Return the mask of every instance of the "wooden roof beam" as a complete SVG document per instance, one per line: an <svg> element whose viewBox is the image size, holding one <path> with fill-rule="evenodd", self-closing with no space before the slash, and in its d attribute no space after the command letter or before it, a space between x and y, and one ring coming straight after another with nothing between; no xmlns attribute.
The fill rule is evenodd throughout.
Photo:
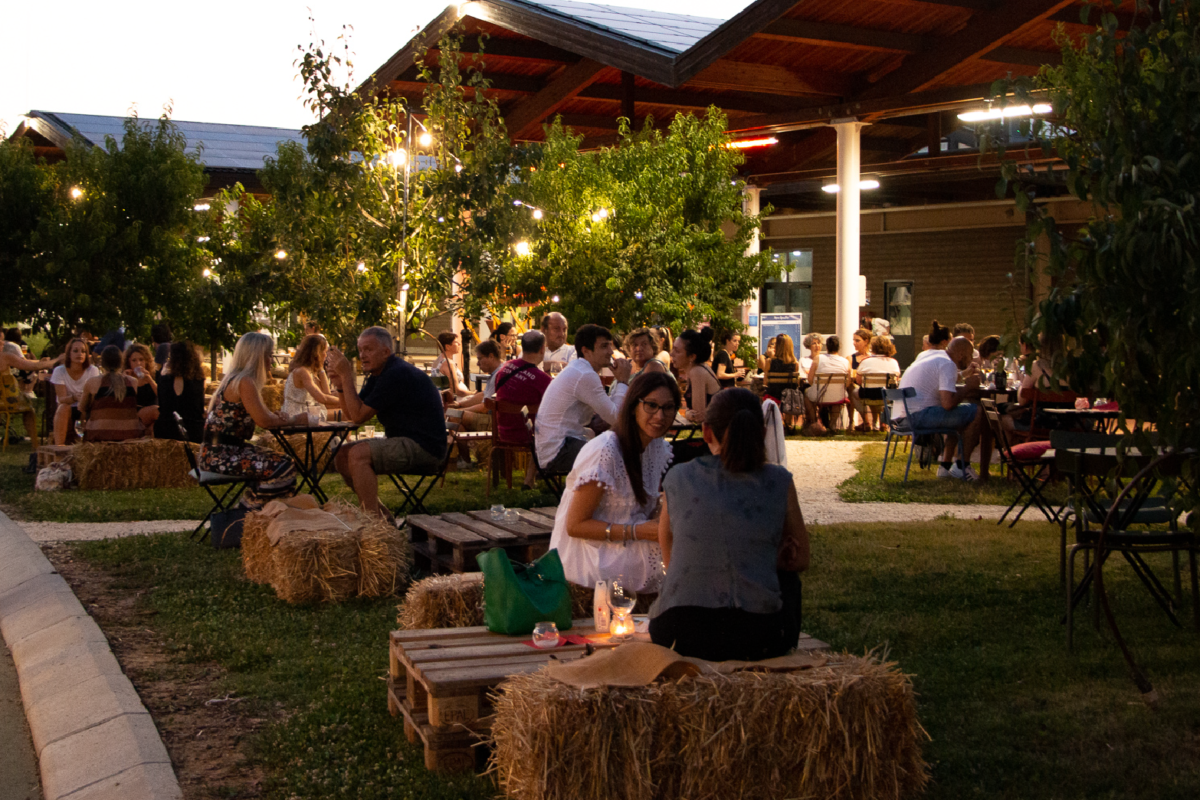
<svg viewBox="0 0 1200 800"><path fill-rule="evenodd" d="M692 78L686 85L691 87L721 90L752 91L790 96L845 96L854 90L855 82L845 75L814 70L795 71L780 66L721 60L711 65Z"/></svg>
<svg viewBox="0 0 1200 800"><path fill-rule="evenodd" d="M421 35L413 38L406 47L396 53L359 87L364 96L371 96L384 89L393 81L415 64L416 59L427 46L434 44L458 22L457 8L449 6L423 30Z"/></svg>
<svg viewBox="0 0 1200 800"><path fill-rule="evenodd" d="M768 24L756 37L760 38L846 48L893 52L916 52L927 48L931 40L925 36L862 28L853 26L784 18Z"/></svg>
<svg viewBox="0 0 1200 800"><path fill-rule="evenodd" d="M728 110L756 113L767 111L781 112L818 105L782 96L748 91L743 91L735 95L716 97L708 94L661 88L652 88L641 86L637 89L637 104L667 105L686 110L705 110L712 104ZM594 84L579 93L580 99L612 101L620 102L623 97L622 86L609 84Z"/></svg>
<svg viewBox="0 0 1200 800"><path fill-rule="evenodd" d="M517 59L565 64L577 63L581 56L551 45L531 39L506 39L490 37L480 43L481 36L468 35L463 40L460 51L464 54L481 55L485 59L491 55L507 59ZM431 52L436 52L436 48L431 48Z"/></svg>
<svg viewBox="0 0 1200 800"><path fill-rule="evenodd" d="M594 82L606 68L603 64L585 58L574 64L565 68L534 95L522 101L507 112L505 118L510 137L514 140L526 139L538 132L543 121Z"/></svg>
<svg viewBox="0 0 1200 800"><path fill-rule="evenodd" d="M1062 62L1061 51L1041 51L1008 47L998 47L981 56L981 60L998 63L1036 67L1046 65L1059 66Z"/></svg>
<svg viewBox="0 0 1200 800"><path fill-rule="evenodd" d="M995 9L980 12L973 16L970 25L954 36L938 40L936 44L906 59L902 65L855 99L868 100L898 96L926 90L951 71L973 61L1000 46L1011 37L1047 19L1056 13L1072 5L1076 0L1007 0Z"/></svg>

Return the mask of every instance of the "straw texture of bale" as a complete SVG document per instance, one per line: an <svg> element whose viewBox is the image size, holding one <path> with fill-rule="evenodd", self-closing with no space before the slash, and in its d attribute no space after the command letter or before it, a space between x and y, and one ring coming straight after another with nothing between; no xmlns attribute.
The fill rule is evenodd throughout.
<svg viewBox="0 0 1200 800"><path fill-rule="evenodd" d="M261 393L264 404L273 412L278 413L282 405L282 395L283 389L282 384L269 383L263 386Z"/></svg>
<svg viewBox="0 0 1200 800"><path fill-rule="evenodd" d="M403 604L399 606L398 624L405 630L415 630L480 626L485 624L483 607L484 585L482 573L464 573L449 575L435 575L414 583L407 592ZM594 589L568 583L572 604L572 619L591 619L594 615L592 605ZM640 595L635 613L646 613L639 608L647 608L658 595Z"/></svg>
<svg viewBox="0 0 1200 800"><path fill-rule="evenodd" d="M413 630L479 626L484 624L483 597L483 573L464 573L451 575L434 575L421 580L410 586L399 609L398 623L402 629Z"/></svg>
<svg viewBox="0 0 1200 800"><path fill-rule="evenodd" d="M303 458L306 445L306 434L300 433L290 435L286 437L294 452ZM268 433L260 437L255 441L262 446L277 452L283 452L282 446L274 435ZM332 435L331 433L313 433L313 446L316 452L322 452ZM326 451L320 460L319 469L325 469L336 453L335 449Z"/></svg>
<svg viewBox="0 0 1200 800"><path fill-rule="evenodd" d="M272 518L258 512L247 515L243 528L242 549L243 566L248 580L271 585L279 598L289 603L340 602L356 597L380 597L397 595L407 586L411 556L411 550L406 536L383 520L366 515L357 508L338 501L332 501L324 506L324 510L353 516L365 523L361 530L297 531L285 535L273 546L266 532Z"/></svg>
<svg viewBox="0 0 1200 800"><path fill-rule="evenodd" d="M843 654L830 656L827 665L794 673L738 673L700 676L633 689L576 689L550 678L544 671L510 678L494 698L493 751L491 769L508 797L520 800L668 800L732 800L736 798L906 798L920 794L928 780L928 768L921 755L921 745L928 737L918 722L911 681L892 664Z"/></svg>
<svg viewBox="0 0 1200 800"><path fill-rule="evenodd" d="M173 440L155 439L140 439L123 442L79 444L71 455L72 469L81 489L102 490L157 488L189 488L197 485L188 475L191 468L182 447L188 446L198 453L198 446Z"/></svg>

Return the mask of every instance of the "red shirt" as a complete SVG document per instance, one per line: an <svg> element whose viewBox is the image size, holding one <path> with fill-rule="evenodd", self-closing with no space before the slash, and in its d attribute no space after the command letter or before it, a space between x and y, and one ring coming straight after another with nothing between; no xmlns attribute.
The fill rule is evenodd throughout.
<svg viewBox="0 0 1200 800"><path fill-rule="evenodd" d="M551 376L523 359L514 359L503 364L497 372L495 380L496 386L496 400L523 405L531 405L540 404L543 396L552 380ZM500 413L498 417L498 438L506 442L525 443L532 441L532 436L521 415Z"/></svg>

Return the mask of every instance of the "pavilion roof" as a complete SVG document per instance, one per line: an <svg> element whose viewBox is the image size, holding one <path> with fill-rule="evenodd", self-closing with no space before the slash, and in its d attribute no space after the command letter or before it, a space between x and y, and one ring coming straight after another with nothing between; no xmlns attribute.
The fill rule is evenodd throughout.
<svg viewBox="0 0 1200 800"><path fill-rule="evenodd" d="M424 48L460 22L465 35L463 60L481 58L513 140L542 140L543 126L557 116L585 137L584 147L614 142L618 116L629 116L637 127L648 114L663 125L678 112L697 112L715 104L728 115L731 130L747 135L772 134L781 141L765 151L748 151L746 177L757 184L794 183L797 176L831 168L836 147L830 121L852 117L871 124L863 133L863 168L934 154L930 161L947 154L945 141L960 125L953 112L982 103L996 79L1036 74L1041 65L1060 61L1054 32L1060 27L1073 36L1093 29L1079 20L1085 0L757 0L726 21L567 0L477 0L447 8L375 72L363 87L406 97L418 105L424 88L414 63ZM1120 25L1129 26L1134 14L1118 9Z"/></svg>

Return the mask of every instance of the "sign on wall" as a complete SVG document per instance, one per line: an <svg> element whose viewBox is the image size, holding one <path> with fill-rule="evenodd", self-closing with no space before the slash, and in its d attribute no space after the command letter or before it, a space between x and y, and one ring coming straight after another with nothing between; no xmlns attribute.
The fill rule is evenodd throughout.
<svg viewBox="0 0 1200 800"><path fill-rule="evenodd" d="M802 343L803 337L803 313L763 313L760 318L761 333L758 342L759 353L763 354L770 339L781 334L786 334L792 339L796 358L806 357Z"/></svg>

